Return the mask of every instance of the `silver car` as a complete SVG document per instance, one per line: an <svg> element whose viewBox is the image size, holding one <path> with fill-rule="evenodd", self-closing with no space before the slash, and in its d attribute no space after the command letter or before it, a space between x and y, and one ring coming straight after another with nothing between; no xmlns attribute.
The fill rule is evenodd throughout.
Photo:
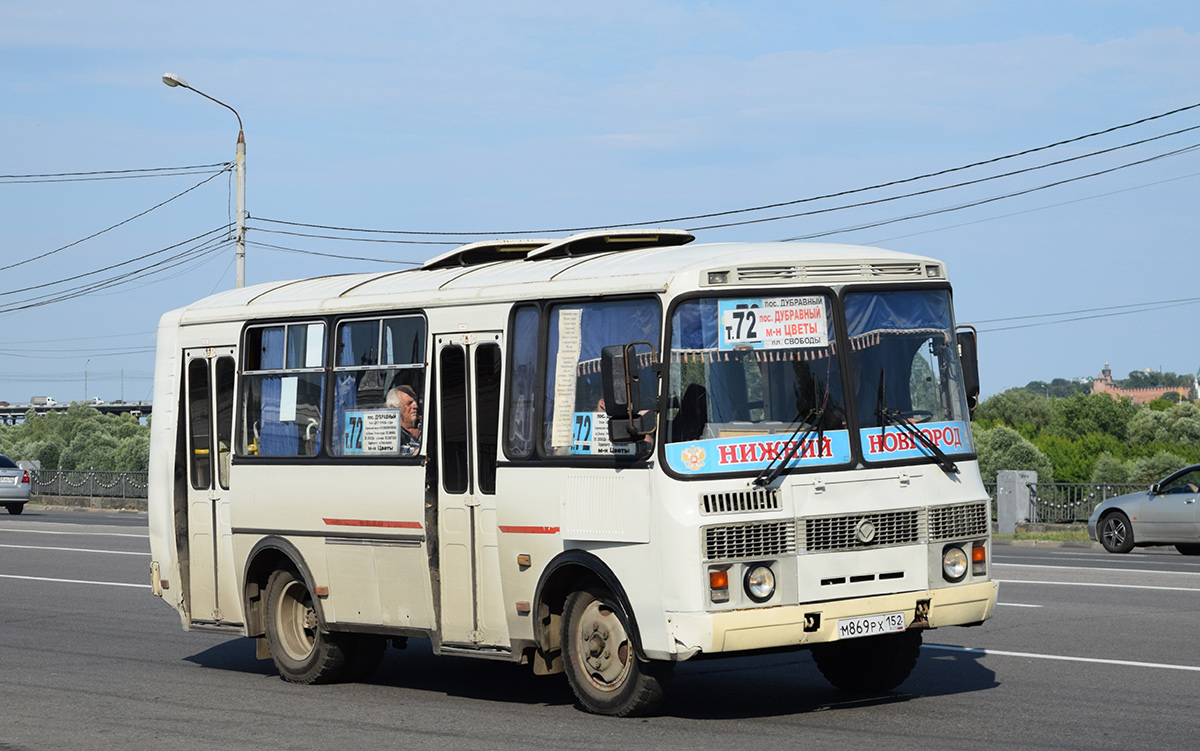
<svg viewBox="0 0 1200 751"><path fill-rule="evenodd" d="M29 471L20 468L6 456L0 455L0 504L4 505L10 514L16 515L22 513L25 503L29 502L31 485Z"/></svg>
<svg viewBox="0 0 1200 751"><path fill-rule="evenodd" d="M1108 552L1127 553L1136 545L1173 544L1183 555L1200 555L1200 463L1179 470L1144 491L1118 496L1107 500L1098 505L1088 520L1088 531L1091 538L1100 542Z"/></svg>

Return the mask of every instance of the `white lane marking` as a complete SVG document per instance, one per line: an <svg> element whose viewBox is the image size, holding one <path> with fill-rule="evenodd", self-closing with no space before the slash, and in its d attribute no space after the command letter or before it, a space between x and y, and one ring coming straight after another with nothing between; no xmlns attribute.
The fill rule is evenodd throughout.
<svg viewBox="0 0 1200 751"><path fill-rule="evenodd" d="M149 556L148 552L121 551L90 549L83 549L60 547L0 544L0 548L26 549L75 552L116 554L119 555L126 555Z"/></svg>
<svg viewBox="0 0 1200 751"><path fill-rule="evenodd" d="M993 567L1013 567L1054 569L1060 571L1084 572L1091 571L1098 571L1143 574L1166 574L1200 576L1200 572L1139 569L1096 567L1069 567L1038 564L992 563Z"/></svg>
<svg viewBox="0 0 1200 751"><path fill-rule="evenodd" d="M140 584L98 581L66 579L0 574L0 578L23 580L62 583L85 584L111 586L141 588L151 588L151 585L145 584Z"/></svg>
<svg viewBox="0 0 1200 751"><path fill-rule="evenodd" d="M1192 587L1172 587L1145 585L1078 582L1050 581L1020 580L1005 580L997 579L996 582L1016 584L1040 584L1072 586L1119 588L1152 590L1189 592L1200 593L1200 588Z"/></svg>
<svg viewBox="0 0 1200 751"><path fill-rule="evenodd" d="M1032 604L1013 603L1001 602L997 602L996 605L999 606L1017 607L1032 608L1039 608L1043 607L1042 605Z"/></svg>
<svg viewBox="0 0 1200 751"><path fill-rule="evenodd" d="M78 532L28 529L20 528L0 527L0 532L18 532L40 534L65 535L72 536L103 536L126 537L139 538L144 539L148 538L148 532L139 534L103 532Z"/></svg>
<svg viewBox="0 0 1200 751"><path fill-rule="evenodd" d="M1200 666L1195 666L1093 658L1008 651L940 645L925 644L923 648L948 651L953 651L986 656L1009 656L1051 660L1081 662L1114 665L1200 672Z"/></svg>

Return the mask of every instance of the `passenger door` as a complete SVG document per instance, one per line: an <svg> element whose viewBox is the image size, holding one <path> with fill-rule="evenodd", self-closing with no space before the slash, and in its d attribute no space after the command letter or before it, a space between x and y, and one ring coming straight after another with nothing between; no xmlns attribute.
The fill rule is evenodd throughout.
<svg viewBox="0 0 1200 751"><path fill-rule="evenodd" d="M509 645L499 573L495 483L499 423L501 364L501 333L495 332L436 336L437 408L437 452L439 472L438 510L441 634L442 643L473 647Z"/></svg>
<svg viewBox="0 0 1200 751"><path fill-rule="evenodd" d="M1176 485L1159 494L1149 494L1142 504L1141 517L1142 537L1149 541L1194 542L1197 538L1200 505L1197 492L1184 485Z"/></svg>
<svg viewBox="0 0 1200 751"><path fill-rule="evenodd" d="M236 595L236 579L233 564L229 501L229 477L234 395L235 351L233 347L188 349L184 353L186 444L188 484L187 520L189 577L188 585L190 617L193 621L236 624L241 622L240 602Z"/></svg>

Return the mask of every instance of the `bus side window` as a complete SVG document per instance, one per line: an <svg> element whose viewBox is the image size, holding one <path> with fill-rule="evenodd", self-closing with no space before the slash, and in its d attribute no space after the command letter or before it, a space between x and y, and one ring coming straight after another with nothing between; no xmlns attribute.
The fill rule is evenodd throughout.
<svg viewBox="0 0 1200 751"><path fill-rule="evenodd" d="M191 451L191 486L198 490L211 488L212 460L210 425L210 397L208 361L202 357L188 361L188 404Z"/></svg>
<svg viewBox="0 0 1200 751"><path fill-rule="evenodd" d="M277 456L311 456L317 453L322 433L322 408L324 401L324 324L319 321L248 327L243 348L242 408L240 422L239 454L244 455Z"/></svg>
<svg viewBox="0 0 1200 751"><path fill-rule="evenodd" d="M539 314L537 306L526 305L518 308L513 317L511 339L511 354L507 436L506 443L506 453L509 459L523 459L531 456L534 448L535 422L535 403L537 384L537 363Z"/></svg>
<svg viewBox="0 0 1200 751"><path fill-rule="evenodd" d="M404 424L414 418L399 407L403 402L415 400L418 406L418 421L425 401L425 319L418 314L391 318L375 318L340 321L337 327L334 367L333 404L329 450L335 456L395 455L406 456L417 452L421 434L420 424ZM400 396L402 390L408 397Z"/></svg>

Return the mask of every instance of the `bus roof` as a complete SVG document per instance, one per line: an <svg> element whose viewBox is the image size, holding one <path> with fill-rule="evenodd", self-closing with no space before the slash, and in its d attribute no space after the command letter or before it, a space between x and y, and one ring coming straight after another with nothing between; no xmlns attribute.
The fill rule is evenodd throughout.
<svg viewBox="0 0 1200 751"><path fill-rule="evenodd" d="M641 242L615 242L612 250L599 246L596 239L607 233L595 232L554 241L543 240L472 243L436 257L422 267L386 272L345 274L263 284L221 292L193 303L181 311L181 324L304 314L321 314L392 308L420 307L571 296L595 296L671 290L675 292L781 284L813 286L865 282L945 281L945 265L931 258L866 246L787 242L686 244L692 235L676 230L625 230L622 238L637 237ZM504 261L504 245L521 247ZM582 252L571 253L571 239ZM490 258L493 247L502 260Z"/></svg>

